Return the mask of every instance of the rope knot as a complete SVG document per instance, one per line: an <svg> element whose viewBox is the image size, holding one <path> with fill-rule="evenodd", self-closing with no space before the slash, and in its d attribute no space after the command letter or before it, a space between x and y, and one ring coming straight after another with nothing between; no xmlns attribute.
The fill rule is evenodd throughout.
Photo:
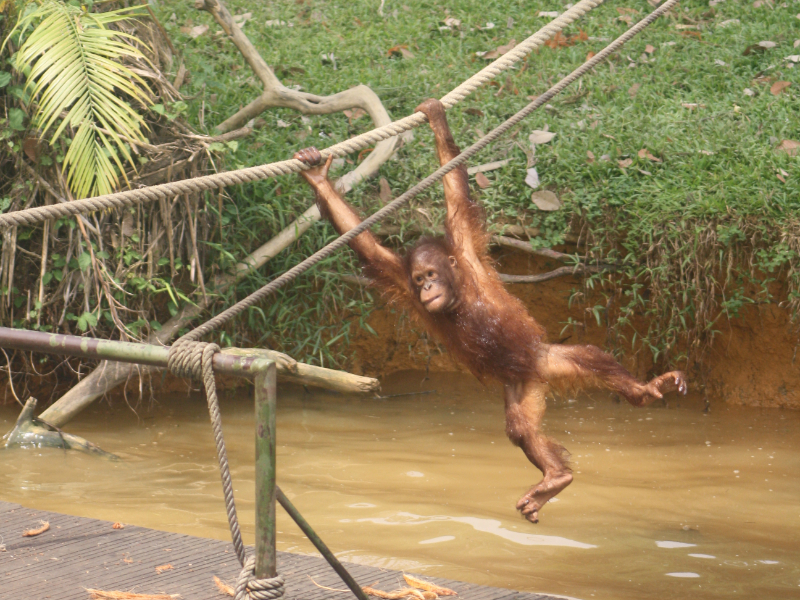
<svg viewBox="0 0 800 600"><path fill-rule="evenodd" d="M276 577L264 579L257 579L254 574L255 559L253 555L249 555L240 573L235 590L234 600L278 600L285 595L284 580L281 575L276 575Z"/></svg>
<svg viewBox="0 0 800 600"><path fill-rule="evenodd" d="M168 359L168 369L177 376L199 380L204 379L204 374L210 371L214 353L220 352L220 347L214 343L199 342L178 339L170 348Z"/></svg>

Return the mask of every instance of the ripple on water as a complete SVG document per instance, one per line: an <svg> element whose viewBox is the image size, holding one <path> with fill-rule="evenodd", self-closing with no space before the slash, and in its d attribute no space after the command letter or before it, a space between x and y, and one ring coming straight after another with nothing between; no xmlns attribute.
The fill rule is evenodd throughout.
<svg viewBox="0 0 800 600"><path fill-rule="evenodd" d="M424 477L424 473L417 471L410 471L406 472L407 477L419 478Z"/></svg>
<svg viewBox="0 0 800 600"><path fill-rule="evenodd" d="M716 557L717 556L707 554L693 553L687 555L690 557L706 559L715 559Z"/></svg>
<svg viewBox="0 0 800 600"><path fill-rule="evenodd" d="M682 578L699 578L700 576L699 574L691 572L673 572L671 573L667 573L666 575L671 577Z"/></svg>
<svg viewBox="0 0 800 600"><path fill-rule="evenodd" d="M655 541L657 547L669 549L694 547L697 544L686 543L671 541Z"/></svg>

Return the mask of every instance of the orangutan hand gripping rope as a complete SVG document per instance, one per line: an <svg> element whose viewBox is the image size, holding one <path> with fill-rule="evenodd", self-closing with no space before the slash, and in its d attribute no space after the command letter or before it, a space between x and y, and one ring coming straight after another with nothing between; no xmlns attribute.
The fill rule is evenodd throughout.
<svg viewBox="0 0 800 600"><path fill-rule="evenodd" d="M562 389L605 388L624 396L633 406L644 406L672 391L687 392L684 374L674 370L645 383L638 381L610 355L591 345L562 345L545 343L545 329L530 316L520 300L506 291L488 255L489 237L482 208L470 199L467 170L463 165L446 174L443 181L447 210L445 238L422 237L403 257L383 246L367 230L349 242L363 263L365 274L393 301L417 316L426 329L481 381L494 378L504 385L506 432L512 443L521 448L530 462L543 472L543 479L522 496L515 506L528 520L536 524L541 507L573 481L565 448L541 432L546 394L551 387ZM323 216L329 219L340 235L361 223L359 215L337 193L327 176L332 157L322 166L319 151L309 147L295 154L295 158L315 167L301 173L316 192L316 200ZM427 116L434 134L439 162L444 165L461 153L449 130L443 105L433 98L416 108Z"/></svg>

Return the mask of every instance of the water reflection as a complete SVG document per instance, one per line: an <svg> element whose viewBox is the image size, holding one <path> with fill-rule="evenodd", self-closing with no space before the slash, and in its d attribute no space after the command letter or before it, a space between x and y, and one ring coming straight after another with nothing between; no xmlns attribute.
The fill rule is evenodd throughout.
<svg viewBox="0 0 800 600"><path fill-rule="evenodd" d="M603 396L551 403L546 420L547 432L571 450L575 482L543 510L539 526L518 518L513 503L540 475L505 438L501 393L463 376L435 376L420 388L421 374L405 373L384 385L385 394L436 388L439 393L380 401L280 387L278 423L278 479L282 488L341 559L485 584L594 600L632 600L689 597L700 600L740 597L779 598L796 596L800 582L800 509L800 412L730 407L716 401L706 416L699 401L686 400L638 410ZM11 451L0 457L0 498L34 507L228 540L229 536L205 402L201 396L160 397L158 405L135 416L122 402L94 407L66 428L123 457L117 464L53 450ZM244 393L223 398L222 413L244 539L252 544L254 518L253 399ZM313 547L279 510L279 549L313 553ZM0 429L10 429L19 411L11 406L0 409ZM20 533L0 531L6 540Z"/></svg>

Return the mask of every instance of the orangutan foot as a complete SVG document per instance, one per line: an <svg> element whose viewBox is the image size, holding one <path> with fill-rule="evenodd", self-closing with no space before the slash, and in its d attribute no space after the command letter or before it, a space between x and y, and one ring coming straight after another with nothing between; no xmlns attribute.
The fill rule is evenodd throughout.
<svg viewBox="0 0 800 600"><path fill-rule="evenodd" d="M574 476L569 472L565 472L554 475L546 475L544 479L535 486L534 486L517 502L516 507L527 520L533 523L538 523L538 512L548 501L559 493L572 482Z"/></svg>

